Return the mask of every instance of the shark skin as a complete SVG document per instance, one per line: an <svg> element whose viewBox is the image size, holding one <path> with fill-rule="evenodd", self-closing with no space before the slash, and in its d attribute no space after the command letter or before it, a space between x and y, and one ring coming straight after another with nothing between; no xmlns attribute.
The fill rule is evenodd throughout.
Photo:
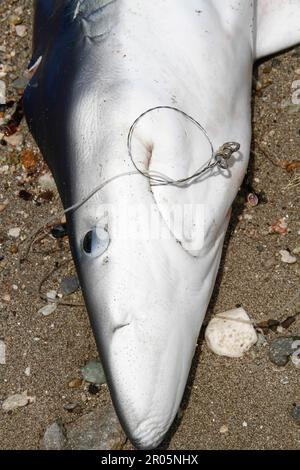
<svg viewBox="0 0 300 470"><path fill-rule="evenodd" d="M300 1L178 0L93 0L70 1L54 0L36 0L35 5L35 29L31 67L39 63L25 92L24 103L28 125L55 178L65 209L81 201L102 182L121 174L134 171L126 147L128 130L136 118L148 109L157 106L176 106L202 124L216 150L226 141L240 142L240 152L233 157L227 171L216 168L196 183L185 187L151 186L149 180L141 175L127 175L113 180L77 209L67 213L71 248L92 326L107 378L113 402L123 428L134 445L140 449L156 448L166 435L177 413L185 388L199 333L214 286L230 215L230 208L244 177L248 165L251 137L251 88L253 63L258 58L300 42ZM204 134L181 115L170 110L157 110L141 119L133 135L132 150L141 168L158 171L175 179L187 177L210 159L209 144ZM172 225L172 208L195 207L202 207L202 225L195 230L193 220L186 222L188 237ZM167 236L154 236L150 228L143 236L119 237L119 219L126 212L126 221L133 233L140 233L151 210ZM127 208L143 208L132 215Z"/></svg>

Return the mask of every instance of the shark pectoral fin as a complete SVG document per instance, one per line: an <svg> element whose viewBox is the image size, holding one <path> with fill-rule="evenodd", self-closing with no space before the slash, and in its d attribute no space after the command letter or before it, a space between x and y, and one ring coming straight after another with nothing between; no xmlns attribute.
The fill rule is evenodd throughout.
<svg viewBox="0 0 300 470"><path fill-rule="evenodd" d="M257 59L280 51L300 43L300 4L299 0L257 0L256 23L256 34L255 57Z"/></svg>

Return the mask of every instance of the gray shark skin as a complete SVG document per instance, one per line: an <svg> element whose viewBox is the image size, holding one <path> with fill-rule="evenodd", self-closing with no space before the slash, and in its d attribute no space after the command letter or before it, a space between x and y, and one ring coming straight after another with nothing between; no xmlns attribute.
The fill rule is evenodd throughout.
<svg viewBox="0 0 300 470"><path fill-rule="evenodd" d="M28 126L54 176L65 209L81 201L101 183L119 174L134 171L126 149L127 134L133 121L147 109L162 105L180 108L202 124L216 149L225 142L234 141L241 143L241 150L227 172L217 171L198 183L185 188L150 186L149 181L141 175L128 175L113 181L78 208L67 213L70 243L83 294L117 414L126 433L137 448L146 449L154 448L163 440L175 417L183 395L198 337L215 282L232 204L247 169L251 138L251 87L253 62L258 58L300 42L300 4L295 0L244 0L154 0L150 1L134 0L36 0L35 5L35 23L31 67L41 59L25 91L24 104ZM176 113L160 111L146 117L133 136L134 153L140 164L178 179L190 174L209 158L209 148L204 135ZM144 216L152 207L171 237L165 239L151 237L121 240L117 235L117 224L121 211L114 216L107 207L130 207L143 204L144 214L128 219L128 225L137 229L143 225ZM193 245L186 239L173 233L169 218L173 204L179 206L200 204L204 207L203 243ZM85 252L84 241L89 232L101 246L103 230L109 237L105 250ZM197 242L200 234L193 233Z"/></svg>

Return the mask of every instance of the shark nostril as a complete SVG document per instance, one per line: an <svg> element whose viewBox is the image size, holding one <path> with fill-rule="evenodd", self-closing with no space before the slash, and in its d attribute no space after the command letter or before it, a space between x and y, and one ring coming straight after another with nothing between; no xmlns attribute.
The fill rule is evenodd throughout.
<svg viewBox="0 0 300 470"><path fill-rule="evenodd" d="M93 257L97 257L103 254L107 250L110 241L108 231L101 227L96 227L86 233L82 241L82 249L85 254Z"/></svg>
<svg viewBox="0 0 300 470"><path fill-rule="evenodd" d="M122 324L115 327L114 326L113 333L114 333L119 330L124 328L125 327L130 325L130 323L125 323L127 324Z"/></svg>

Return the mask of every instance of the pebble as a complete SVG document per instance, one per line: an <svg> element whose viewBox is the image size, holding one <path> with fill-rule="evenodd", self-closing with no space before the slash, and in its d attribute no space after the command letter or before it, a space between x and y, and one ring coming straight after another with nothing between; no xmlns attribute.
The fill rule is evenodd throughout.
<svg viewBox="0 0 300 470"><path fill-rule="evenodd" d="M76 378L74 379L73 379L69 382L68 386L71 388L80 388L82 384L82 379Z"/></svg>
<svg viewBox="0 0 300 470"><path fill-rule="evenodd" d="M279 252L281 256L281 260L283 263L290 264L295 264L297 262L297 258L291 254L288 250L282 250Z"/></svg>
<svg viewBox="0 0 300 470"><path fill-rule="evenodd" d="M39 308L38 314L42 314L43 316L47 316L52 314L57 308L57 304L53 303L46 305L40 309Z"/></svg>
<svg viewBox="0 0 300 470"><path fill-rule="evenodd" d="M51 233L54 238L58 239L65 238L63 237L67 236L67 226L64 222L64 224L60 224L56 225L51 229Z"/></svg>
<svg viewBox="0 0 300 470"><path fill-rule="evenodd" d="M0 213L4 212L4 211L6 208L8 204L4 203L1 203L0 206Z"/></svg>
<svg viewBox="0 0 300 470"><path fill-rule="evenodd" d="M31 368L29 367L27 367L24 372L27 377L29 377L31 374Z"/></svg>
<svg viewBox="0 0 300 470"><path fill-rule="evenodd" d="M18 77L17 79L13 81L12 85L15 89L20 90L24 90L26 88L28 81L28 79L22 76L23 77Z"/></svg>
<svg viewBox="0 0 300 470"><path fill-rule="evenodd" d="M288 227L287 222L285 218L281 218L277 220L273 222L273 223L269 230L271 234L272 233L275 233L283 235L287 233L288 231Z"/></svg>
<svg viewBox="0 0 300 470"><path fill-rule="evenodd" d="M27 32L27 27L24 25L23 25L19 24L21 25L16 25L15 29L16 31L17 36L22 37L22 38L26 36Z"/></svg>
<svg viewBox="0 0 300 470"><path fill-rule="evenodd" d="M217 355L229 357L242 357L245 352L249 350L251 346L255 344L258 340L257 335L248 315L244 309L242 307L218 314L209 322L205 332L205 337L208 347Z"/></svg>
<svg viewBox="0 0 300 470"><path fill-rule="evenodd" d="M21 229L17 227L13 228L12 228L8 231L8 235L13 238L17 238L21 235L20 234Z"/></svg>
<svg viewBox="0 0 300 470"><path fill-rule="evenodd" d="M291 414L295 422L300 425L300 405L296 405L296 403L293 407Z"/></svg>
<svg viewBox="0 0 300 470"><path fill-rule="evenodd" d="M298 369L300 369L300 340L294 342L293 347L294 352L293 353L291 356L291 361L294 366Z"/></svg>
<svg viewBox="0 0 300 470"><path fill-rule="evenodd" d="M9 24L13 25L17 25L21 23L22 21L21 17L20 16L15 14L11 14L10 16L9 14L8 20Z"/></svg>
<svg viewBox="0 0 300 470"><path fill-rule="evenodd" d="M5 104L6 102L6 83L2 80L0 80L0 104Z"/></svg>
<svg viewBox="0 0 300 470"><path fill-rule="evenodd" d="M280 381L281 384L285 385L289 384L289 380L288 377L283 377Z"/></svg>
<svg viewBox="0 0 300 470"><path fill-rule="evenodd" d="M62 450L66 444L66 440L65 433L63 428L58 422L54 422L49 426L47 428L41 442L40 448L43 450Z"/></svg>
<svg viewBox="0 0 300 470"><path fill-rule="evenodd" d="M266 337L262 333L258 333L257 336L258 339L257 340L256 346L259 347L266 345L267 343Z"/></svg>
<svg viewBox="0 0 300 470"><path fill-rule="evenodd" d="M38 183L42 189L56 191L56 185L54 179L50 173L45 173L45 174L39 177L38 179Z"/></svg>
<svg viewBox="0 0 300 470"><path fill-rule="evenodd" d="M278 366L285 366L288 362L290 357L295 351L294 345L297 340L300 340L300 337L295 337L289 336L291 337L280 337L276 338L271 342L269 352L269 357L270 361Z"/></svg>
<svg viewBox="0 0 300 470"><path fill-rule="evenodd" d="M90 383L88 389L89 393L93 395L97 395L99 393L100 389L100 385L92 383Z"/></svg>
<svg viewBox="0 0 300 470"><path fill-rule="evenodd" d="M223 425L223 427L222 425L219 431L221 434L225 434L228 433L229 429L227 425Z"/></svg>
<svg viewBox="0 0 300 470"><path fill-rule="evenodd" d="M62 293L62 294L66 296L71 294L75 292L79 287L79 281L77 276L67 276L61 281L60 286L60 290Z"/></svg>
<svg viewBox="0 0 300 470"><path fill-rule="evenodd" d="M100 385L106 383L106 380L103 368L101 362L97 359L89 362L83 367L81 369L81 374L83 379L87 382Z"/></svg>
<svg viewBox="0 0 300 470"><path fill-rule="evenodd" d="M112 406L108 406L104 408L96 408L90 413L83 416L74 422L66 426L67 438L67 442L66 449L71 450L118 450L122 449L127 439L119 423L119 421Z"/></svg>
<svg viewBox="0 0 300 470"><path fill-rule="evenodd" d="M293 249L293 254L297 255L300 254L300 246L297 246L297 247Z"/></svg>
<svg viewBox="0 0 300 470"><path fill-rule="evenodd" d="M6 363L6 346L3 340L0 340L0 365L5 365Z"/></svg>
<svg viewBox="0 0 300 470"><path fill-rule="evenodd" d="M23 407L27 405L35 402L36 398L31 396L27 396L27 390L22 393L9 396L2 404L2 408L4 412L8 412L13 410L17 408Z"/></svg>
<svg viewBox="0 0 300 470"><path fill-rule="evenodd" d="M79 405L78 403L68 403L63 406L64 409L69 412L73 412Z"/></svg>
<svg viewBox="0 0 300 470"><path fill-rule="evenodd" d="M16 133L9 136L5 136L5 141L9 144L15 147L21 146L23 143L24 137L22 133L18 132L16 132Z"/></svg>
<svg viewBox="0 0 300 470"><path fill-rule="evenodd" d="M46 296L48 301L51 302L56 302L57 298L57 292L55 290L51 290L47 292Z"/></svg>

